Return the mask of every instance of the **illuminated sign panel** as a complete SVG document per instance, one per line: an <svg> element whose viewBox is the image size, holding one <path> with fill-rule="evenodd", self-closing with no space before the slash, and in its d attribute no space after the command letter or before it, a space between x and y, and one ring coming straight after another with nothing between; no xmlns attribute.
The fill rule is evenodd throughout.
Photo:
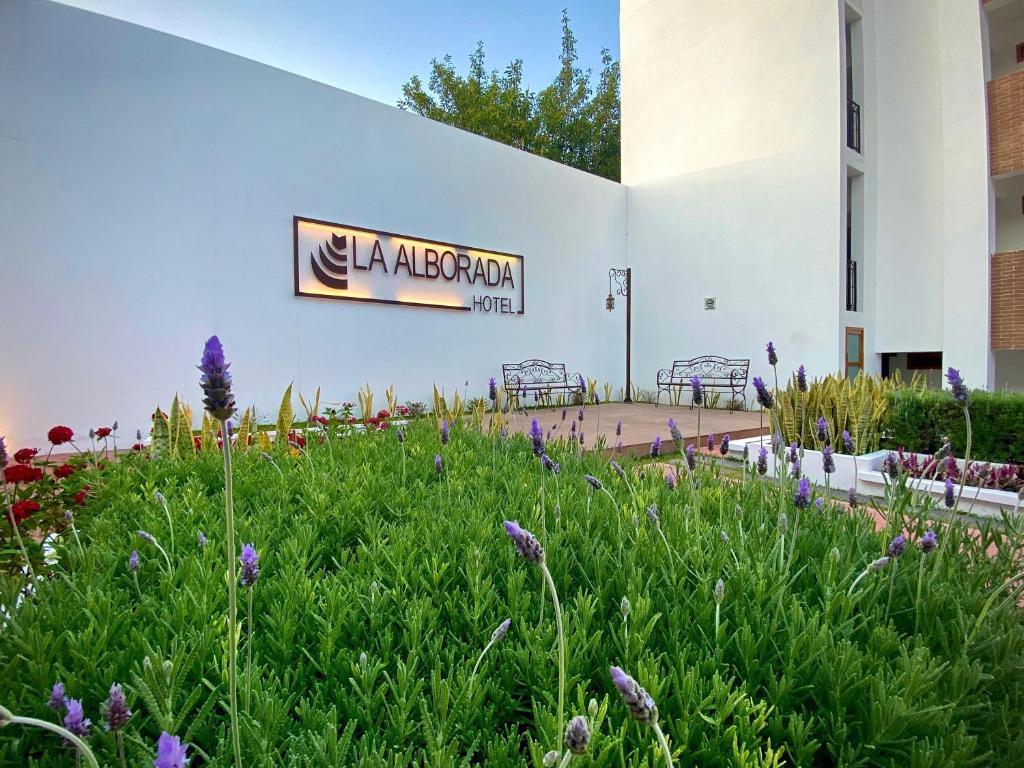
<svg viewBox="0 0 1024 768"><path fill-rule="evenodd" d="M294 287L296 296L314 297L509 315L524 315L524 273L523 256L411 237L295 216L293 220L294 259Z"/></svg>

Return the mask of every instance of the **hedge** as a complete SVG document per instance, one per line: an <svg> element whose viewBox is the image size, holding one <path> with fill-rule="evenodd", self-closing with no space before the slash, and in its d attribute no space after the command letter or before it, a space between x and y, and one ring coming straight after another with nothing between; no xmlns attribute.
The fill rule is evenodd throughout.
<svg viewBox="0 0 1024 768"><path fill-rule="evenodd" d="M889 405L883 430L883 447L897 449L901 447L916 452L935 453L948 439L955 454L962 457L965 451L966 425L962 409L947 390L928 390L920 391L905 388L889 393ZM971 393L972 460L988 462L1024 464L1024 393L975 391Z"/></svg>

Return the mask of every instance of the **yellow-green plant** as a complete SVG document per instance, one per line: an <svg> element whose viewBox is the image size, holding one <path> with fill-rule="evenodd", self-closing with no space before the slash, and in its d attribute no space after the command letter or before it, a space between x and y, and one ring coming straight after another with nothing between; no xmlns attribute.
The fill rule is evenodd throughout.
<svg viewBox="0 0 1024 768"><path fill-rule="evenodd" d="M278 414L275 429L275 443L278 445L287 445L288 435L291 429L294 419L294 413L291 401L292 391L292 384L289 384L283 395Z"/></svg>
<svg viewBox="0 0 1024 768"><path fill-rule="evenodd" d="M151 434L151 455L153 459L161 459L170 457L170 433L168 420L161 408L157 406L153 418L153 426Z"/></svg>
<svg viewBox="0 0 1024 768"><path fill-rule="evenodd" d="M249 437L254 427L255 416L254 415L255 409L246 408L242 413L236 433L236 448L241 451L245 451L248 446Z"/></svg>
<svg viewBox="0 0 1024 768"><path fill-rule="evenodd" d="M200 436L201 437L200 448L203 451L211 451L215 449L217 439L215 423L204 409L202 417L202 424Z"/></svg>
<svg viewBox="0 0 1024 768"><path fill-rule="evenodd" d="M311 402L307 402L301 393L299 393L300 403L306 413L306 418L307 424L311 424L319 414L320 392L319 386L315 392Z"/></svg>
<svg viewBox="0 0 1024 768"><path fill-rule="evenodd" d="M611 400L612 394L613 389L611 383L605 382L603 386L603 402L607 402Z"/></svg>
<svg viewBox="0 0 1024 768"><path fill-rule="evenodd" d="M361 418L364 421L375 416L373 409L373 390L367 382L363 388L358 391L358 398L361 411Z"/></svg>
<svg viewBox="0 0 1024 768"><path fill-rule="evenodd" d="M816 424L819 418L825 418L829 438L835 446L843 431L848 431L854 440L857 453L866 453L878 450L880 442L880 433L888 406L888 393L902 386L898 375L890 379L863 373L852 380L838 374L831 374L821 379L813 379L804 395L799 392L794 375L786 389L779 393L777 410L784 442L789 443L800 441L801 433L808 447L821 450L825 442L818 437Z"/></svg>
<svg viewBox="0 0 1024 768"><path fill-rule="evenodd" d="M395 415L397 411L398 401L393 384L387 388L386 393L385 393L388 406L388 410L390 414Z"/></svg>
<svg viewBox="0 0 1024 768"><path fill-rule="evenodd" d="M176 394L172 401L168 422L170 455L174 458L182 458L195 454L195 444L193 440L191 410Z"/></svg>

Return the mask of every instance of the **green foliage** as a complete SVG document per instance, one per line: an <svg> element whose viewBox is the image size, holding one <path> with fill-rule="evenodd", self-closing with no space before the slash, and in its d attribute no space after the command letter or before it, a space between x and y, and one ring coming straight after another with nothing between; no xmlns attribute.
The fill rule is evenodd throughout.
<svg viewBox="0 0 1024 768"><path fill-rule="evenodd" d="M893 390L888 395L889 405L885 421L886 446L896 449L902 447L914 452L933 453L949 440L956 455L963 457L966 445L966 429L962 409L947 390L904 390ZM975 391L971 393L972 460L987 462L1024 464L1024 393Z"/></svg>
<svg viewBox="0 0 1024 768"><path fill-rule="evenodd" d="M559 745L554 622L538 569L519 557L501 529L502 518L517 519L541 538L562 602L568 653L567 715L586 714L591 697L597 700L590 755L573 764L638 768L663 764L649 730L632 721L607 677L610 663L621 665L651 693L679 766L956 766L1024 763L1024 619L1005 583L1022 542L991 527L973 532L956 523L938 527L940 549L926 557L912 544L894 569L868 575L849 598L850 583L888 544L866 515L828 503L821 512L793 508L793 486L719 479L716 468L701 469L698 505L685 478L673 493L648 465L626 465L636 498L599 455L548 443L562 474L543 478L527 439L495 440L470 428L453 429L440 476L432 464L440 448L433 418L408 424L403 445L390 430L308 441L305 452L279 452L268 462L256 450L234 453L237 540L256 543L262 574L254 589L253 706L240 717L245 766L538 766L545 751ZM57 567L3 629L0 657L1 702L19 714L54 719L45 702L53 680L61 679L95 722L91 742L103 765L119 765L114 737L102 731L99 706L113 681L123 683L134 715L125 732L129 766L151 765L155 740L164 727L191 742L196 765L227 768L232 760L225 708L227 646L222 460L217 451L204 451L175 460L129 455L111 464L79 518L82 551L66 536ZM73 759L52 734L11 727L0 730L0 765L63 768ZM152 498L157 489L167 498L177 538L170 574L157 554L143 549L138 588L126 564L140 527L169 542L168 520ZM475 678L469 673L495 627L508 616L513 628L486 656ZM583 474L598 476L617 502L589 492ZM713 585L721 577L726 583L717 637ZM665 540L648 524L643 509L657 502ZM784 561L780 562L779 506L789 515ZM914 631L918 574L923 573L920 628ZM13 606L18 583L7 581L0 602ZM915 517L906 522L913 543L926 524ZM619 607L624 595L633 606L626 625Z"/></svg>
<svg viewBox="0 0 1024 768"><path fill-rule="evenodd" d="M806 394L798 390L795 374L786 387L777 397L777 411L784 443L801 442L805 445L819 451L825 443L817 438L816 425L819 418L824 417L828 426L828 433L834 445L845 429L854 439L857 453L862 454L878 450L883 426L889 404L886 396L902 386L898 378L885 378L864 374L860 375L853 381L843 376L833 374L810 382Z"/></svg>
<svg viewBox="0 0 1024 768"><path fill-rule="evenodd" d="M469 60L469 72L464 76L457 72L451 56L433 60L427 89L418 76L413 76L403 87L403 99L397 104L402 108L544 157L617 181L620 177L620 69L607 49L602 49L602 68L595 87L591 85L591 71L579 68L576 39L570 27L568 14L563 10L561 64L558 76L551 85L537 93L530 92L523 84L522 59L513 60L502 72L486 70L483 42L479 43Z"/></svg>

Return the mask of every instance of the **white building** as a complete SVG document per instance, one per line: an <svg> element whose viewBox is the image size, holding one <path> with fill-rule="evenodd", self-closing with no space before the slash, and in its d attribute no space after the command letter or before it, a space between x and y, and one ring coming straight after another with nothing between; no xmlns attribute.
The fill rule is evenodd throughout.
<svg viewBox="0 0 1024 768"><path fill-rule="evenodd" d="M616 184L297 76L172 36L43 0L1 0L0 17L0 303L6 320L0 391L0 430L14 446L43 444L47 427L64 422L81 431L119 419L123 431L148 430L150 412L177 392L198 404L194 367L207 334L220 333L233 364L240 400L271 413L288 381L306 394L321 385L328 400L352 399L365 381L378 392L395 383L400 399L428 400L432 384L479 394L502 362L542 356L619 386L623 380L624 313L604 311L609 267L633 268L633 382L651 389L658 369L677 359L709 354L752 358L752 372L763 371L764 342L773 338L787 367L804 363L814 375L861 366L870 371L957 365L972 386L1024 388L1024 70L1015 47L1024 40L1024 0L847 0L715 1L621 0L623 184ZM356 298L440 305L443 309L306 297L296 216L413 238L385 242L465 251L521 261L509 314L449 309L478 299L465 284L446 292L425 282L375 283Z"/></svg>

